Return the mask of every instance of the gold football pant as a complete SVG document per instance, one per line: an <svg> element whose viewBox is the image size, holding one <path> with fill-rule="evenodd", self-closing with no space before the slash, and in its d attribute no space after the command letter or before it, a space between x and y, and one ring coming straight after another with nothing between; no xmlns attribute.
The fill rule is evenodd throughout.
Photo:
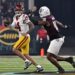
<svg viewBox="0 0 75 75"><path fill-rule="evenodd" d="M29 35L27 36L21 36L18 41L14 44L13 48L20 49L22 52L22 54L29 54L29 48L30 40L30 36Z"/></svg>

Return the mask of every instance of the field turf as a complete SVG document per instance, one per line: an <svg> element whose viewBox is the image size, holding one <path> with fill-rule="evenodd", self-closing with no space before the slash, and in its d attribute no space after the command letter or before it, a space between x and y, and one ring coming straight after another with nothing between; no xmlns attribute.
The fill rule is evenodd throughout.
<svg viewBox="0 0 75 75"><path fill-rule="evenodd" d="M16 56L0 56L0 73L2 73L3 72L4 73L4 72L32 72L36 70L35 66L32 65L27 70L24 70L24 61L18 57ZM45 56L44 57L41 57L41 56L32 56L32 57L38 64L40 64L41 66L43 66L44 69L44 72L52 72L52 71L57 71L57 68L54 66L47 60ZM66 71L74 71L75 69L68 63L67 62L59 62L62 65L62 67L64 67L64 68ZM74 57L75 58L75 57ZM74 60L75 60L75 59Z"/></svg>

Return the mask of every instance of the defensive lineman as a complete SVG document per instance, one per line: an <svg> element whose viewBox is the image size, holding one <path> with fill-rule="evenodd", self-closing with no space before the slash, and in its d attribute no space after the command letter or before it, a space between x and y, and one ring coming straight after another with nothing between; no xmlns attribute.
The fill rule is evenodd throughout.
<svg viewBox="0 0 75 75"><path fill-rule="evenodd" d="M47 51L47 59L54 65L58 68L59 73L64 73L65 71L64 70L58 62L59 61L66 61L70 63L70 65L71 63L74 68L75 66L75 64L73 60L73 57L69 57L65 58L58 56L58 54L60 50L60 49L64 42L65 36L62 36L59 34L59 30L58 25L59 25L64 28L68 28L66 27L68 26L64 25L55 19L55 18L51 13L49 8L45 6L42 6L39 10L39 14L42 20L41 19L40 24L42 24L47 31L48 34L50 38L50 44Z"/></svg>

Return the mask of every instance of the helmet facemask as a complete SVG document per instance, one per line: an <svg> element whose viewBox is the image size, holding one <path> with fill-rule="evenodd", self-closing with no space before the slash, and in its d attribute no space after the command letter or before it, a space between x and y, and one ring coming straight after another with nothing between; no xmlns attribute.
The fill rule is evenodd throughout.
<svg viewBox="0 0 75 75"><path fill-rule="evenodd" d="M22 5L16 5L15 14L20 15L23 13L24 9L23 9Z"/></svg>
<svg viewBox="0 0 75 75"><path fill-rule="evenodd" d="M24 12L22 11L17 10L16 12L15 10L15 14L19 16L20 15Z"/></svg>

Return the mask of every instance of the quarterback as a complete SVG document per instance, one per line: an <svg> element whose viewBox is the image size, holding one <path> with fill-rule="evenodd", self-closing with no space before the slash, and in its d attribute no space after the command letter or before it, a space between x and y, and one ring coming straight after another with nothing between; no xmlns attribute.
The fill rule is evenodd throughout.
<svg viewBox="0 0 75 75"><path fill-rule="evenodd" d="M19 38L17 42L14 44L13 48L13 52L23 59L25 62L25 69L26 69L32 64L38 69L35 71L39 72L43 71L43 68L39 65L30 57L29 53L29 49L30 37L29 33L34 29L34 25L30 20L27 14L24 14L24 7L23 9L22 5L18 4L16 6L15 12L15 16L13 17L13 21L11 25L9 26L12 28L17 27L18 29L19 34ZM21 51L20 52L20 50L21 50Z"/></svg>

